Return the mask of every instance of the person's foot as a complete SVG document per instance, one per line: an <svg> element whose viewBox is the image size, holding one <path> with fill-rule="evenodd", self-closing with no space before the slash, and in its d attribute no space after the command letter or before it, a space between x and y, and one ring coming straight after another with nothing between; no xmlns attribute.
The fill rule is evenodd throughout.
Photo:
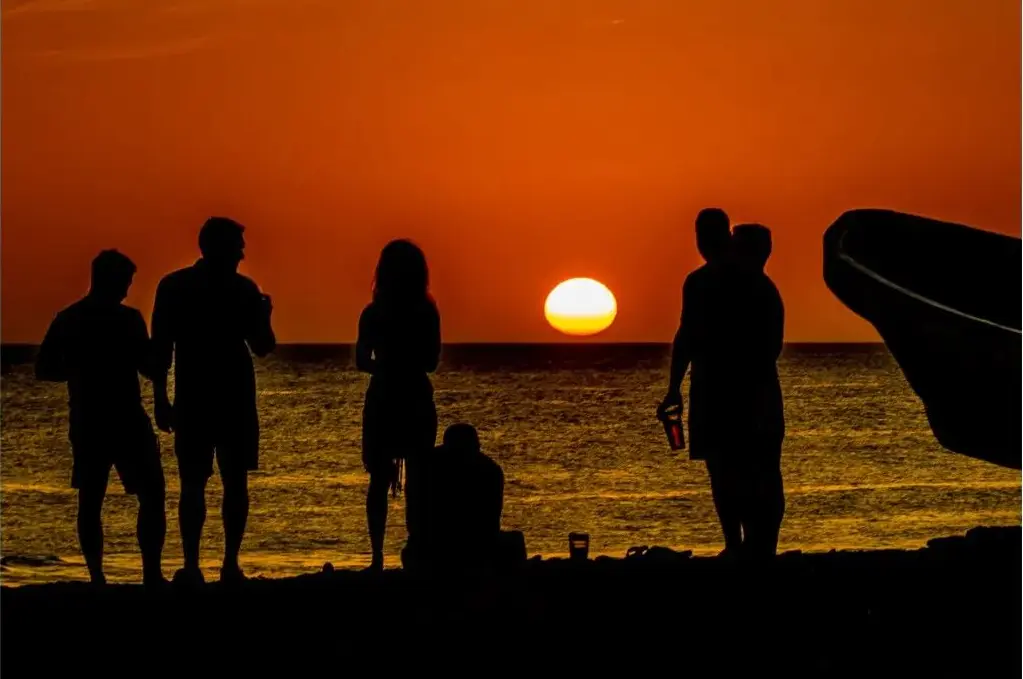
<svg viewBox="0 0 1023 679"><path fill-rule="evenodd" d="M367 572L379 573L383 571L384 567L383 558L383 554L374 554L371 563L365 570Z"/></svg>
<svg viewBox="0 0 1023 679"><path fill-rule="evenodd" d="M226 585L233 586L243 584L247 579L240 567L236 564L229 565L225 563L220 570L220 583Z"/></svg>
<svg viewBox="0 0 1023 679"><path fill-rule="evenodd" d="M173 578L173 584L178 587L191 588L198 588L205 584L205 580L201 570L196 567L178 569Z"/></svg>
<svg viewBox="0 0 1023 679"><path fill-rule="evenodd" d="M143 584L146 589L161 589L169 583L164 577L162 571L158 570L154 570L148 572L144 571L143 576Z"/></svg>
<svg viewBox="0 0 1023 679"><path fill-rule="evenodd" d="M106 579L102 572L97 573L90 573L90 585L97 587L104 587L107 583Z"/></svg>
<svg viewBox="0 0 1023 679"><path fill-rule="evenodd" d="M641 546L635 546L628 548L625 557L626 559L630 559L642 557L646 555L649 549L645 544Z"/></svg>

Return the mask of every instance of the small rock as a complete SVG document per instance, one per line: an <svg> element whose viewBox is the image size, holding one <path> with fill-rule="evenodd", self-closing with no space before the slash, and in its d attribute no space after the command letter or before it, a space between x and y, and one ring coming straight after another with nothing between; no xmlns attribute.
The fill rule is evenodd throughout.
<svg viewBox="0 0 1023 679"><path fill-rule="evenodd" d="M649 549L646 553L646 558L661 560L661 561L689 559L692 555L692 551L688 550L683 552L677 552L669 548L656 546Z"/></svg>
<svg viewBox="0 0 1023 679"><path fill-rule="evenodd" d="M928 540L926 544L927 548L935 550L950 549L954 549L962 546L965 542L965 538L961 536L951 536L947 537L941 537Z"/></svg>

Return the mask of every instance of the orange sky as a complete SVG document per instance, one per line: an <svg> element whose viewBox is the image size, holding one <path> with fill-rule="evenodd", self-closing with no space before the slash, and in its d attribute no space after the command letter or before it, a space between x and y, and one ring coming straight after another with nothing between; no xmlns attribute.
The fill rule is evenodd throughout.
<svg viewBox="0 0 1023 679"><path fill-rule="evenodd" d="M544 296L561 279L589 275L607 284L619 299L619 316L603 341L668 341L676 327L681 279L697 263L691 223L699 207L719 204L738 221L759 221L773 227L776 252L768 269L786 299L788 340L861 340L877 336L828 293L821 276L821 233L842 211L856 207L889 207L1016 234L1020 232L1020 10L1018 0L791 0L785 1L571 0L4 0L2 21L2 340L38 342L53 313L86 290L90 258L101 248L117 246L141 267L129 302L148 312L159 276L194 259L197 228L208 214L228 214L248 224L249 258L244 267L275 300L275 324L283 341L352 341L380 246L394 236L412 236L428 253L446 341L558 341L542 316Z"/></svg>

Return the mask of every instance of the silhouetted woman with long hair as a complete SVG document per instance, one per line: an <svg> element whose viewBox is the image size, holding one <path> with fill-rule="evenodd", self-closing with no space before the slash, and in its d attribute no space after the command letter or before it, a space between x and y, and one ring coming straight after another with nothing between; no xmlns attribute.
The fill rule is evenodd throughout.
<svg viewBox="0 0 1023 679"><path fill-rule="evenodd" d="M363 463L370 476L367 498L367 517L372 549L372 570L383 568L383 547L388 507L388 491L399 492L402 486L403 467L408 463L410 480L408 493L410 501L415 491L414 474L418 457L432 450L436 440L437 417L429 374L437 368L440 354L440 316L429 291L429 277L426 259L421 249L408 240L395 240L383 248L376 268L372 300L360 317L356 356L358 370L371 374L363 415Z"/></svg>

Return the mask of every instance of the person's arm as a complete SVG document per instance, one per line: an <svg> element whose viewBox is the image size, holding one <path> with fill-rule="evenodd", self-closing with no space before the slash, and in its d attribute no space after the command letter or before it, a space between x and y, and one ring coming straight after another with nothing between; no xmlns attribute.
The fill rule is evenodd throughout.
<svg viewBox="0 0 1023 679"><path fill-rule="evenodd" d="M144 377L152 382L154 373L158 371L154 369L152 352L148 329L140 312L134 311L133 323L132 352L137 371Z"/></svg>
<svg viewBox="0 0 1023 679"><path fill-rule="evenodd" d="M683 286L682 299L679 327L673 340L668 389L665 399L665 405L681 403L681 387L683 379L691 361L691 356L692 310L693 306L690 291L690 279L687 278L686 282Z"/></svg>
<svg viewBox="0 0 1023 679"><path fill-rule="evenodd" d="M370 306L363 310L359 320L358 335L355 351L356 357L356 365L358 370L365 373L374 374L376 366L376 362L373 355L372 324Z"/></svg>
<svg viewBox="0 0 1023 679"><path fill-rule="evenodd" d="M479 505L475 510L478 514L474 519L482 529L496 533L501 531L501 520L503 509L504 475L499 463L481 452L481 458L477 464L478 473L475 477L475 482L481 485L475 494Z"/></svg>
<svg viewBox="0 0 1023 679"><path fill-rule="evenodd" d="M495 462L496 469L495 480L495 487L493 500L495 504L491 507L495 521L495 530L500 531L503 506L504 474L500 466Z"/></svg>
<svg viewBox="0 0 1023 679"><path fill-rule="evenodd" d="M770 347L772 360L777 361L782 351L784 338L784 307L783 302L777 288L772 285L772 292L773 292L771 309L770 324L771 342Z"/></svg>
<svg viewBox="0 0 1023 679"><path fill-rule="evenodd" d="M47 331L36 359L35 368L35 375L38 380L57 382L65 382L69 378L65 352L65 343L62 317L58 314L51 323Z"/></svg>
<svg viewBox="0 0 1023 679"><path fill-rule="evenodd" d="M754 297L753 314L755 320L748 329L748 343L750 358L758 361L765 365L777 363L783 347L784 327L784 309L778 290L766 276L753 288Z"/></svg>
<svg viewBox="0 0 1023 679"><path fill-rule="evenodd" d="M151 321L152 336L149 345L149 353L148 360L151 380L153 385L156 426L163 431L170 433L173 429L173 412L167 389L167 377L173 360L174 348L174 328L175 324L173 304L173 293L165 278L158 286Z"/></svg>
<svg viewBox="0 0 1023 679"><path fill-rule="evenodd" d="M249 325L249 332L246 340L252 352L258 357L263 358L276 349L276 338L272 327L271 318L273 309L271 298L261 292L255 284L251 282L251 293L255 299L253 315Z"/></svg>
<svg viewBox="0 0 1023 679"><path fill-rule="evenodd" d="M441 349L441 339L440 318L439 311L431 304L428 314L427 326L424 339L423 352L423 369L428 373L434 372L437 368L439 364Z"/></svg>

